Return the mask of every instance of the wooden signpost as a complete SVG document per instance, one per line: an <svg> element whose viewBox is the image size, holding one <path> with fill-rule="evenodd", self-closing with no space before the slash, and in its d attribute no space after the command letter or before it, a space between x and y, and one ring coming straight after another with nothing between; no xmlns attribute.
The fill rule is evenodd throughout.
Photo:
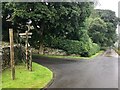
<svg viewBox="0 0 120 90"><path fill-rule="evenodd" d="M25 40L25 44L26 58L26 68L31 71L32 71L32 56L31 55L32 51L30 50L29 52L28 46L29 48L28 44L29 46L28 39L32 37L29 35L32 35L32 33L28 33L28 31L24 32L26 33L21 33L19 34L21 38L24 38ZM30 53L30 55L27 54ZM29 58L28 59L28 57L29 57ZM29 59L30 59L30 60L29 61Z"/></svg>
<svg viewBox="0 0 120 90"><path fill-rule="evenodd" d="M11 67L11 72L12 80L16 79L15 78L15 68L14 55L14 47L13 34L13 29L9 29L9 33L10 41L10 55Z"/></svg>
<svg viewBox="0 0 120 90"><path fill-rule="evenodd" d="M32 71L32 49L29 50L29 46L28 39L32 37L29 35L32 35L32 33L28 33L28 31L24 32L26 33L22 33L18 34L21 36L19 37L25 38L25 43L26 43L25 47L26 59L26 66L28 70ZM10 57L11 71L11 77L13 81L15 78L15 67L14 54L14 46L13 33L13 29L10 28L9 31L10 47Z"/></svg>
<svg viewBox="0 0 120 90"><path fill-rule="evenodd" d="M26 36L26 33L19 33L20 36ZM28 33L28 35L32 35L32 33ZM27 32L27 31L26 30L26 32Z"/></svg>

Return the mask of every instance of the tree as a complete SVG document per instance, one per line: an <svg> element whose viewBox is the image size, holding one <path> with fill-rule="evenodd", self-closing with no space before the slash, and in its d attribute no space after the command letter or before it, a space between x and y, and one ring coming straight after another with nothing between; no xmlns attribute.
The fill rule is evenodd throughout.
<svg viewBox="0 0 120 90"><path fill-rule="evenodd" d="M107 33L107 27L105 22L99 18L96 18L92 20L89 27L89 35L93 41L95 43L99 44L101 46L106 46L106 44L107 38L105 34Z"/></svg>
<svg viewBox="0 0 120 90"><path fill-rule="evenodd" d="M56 36L64 37L69 39L78 40L79 40L80 36L79 33L81 29L81 27L84 27L84 22L87 16L88 18L91 12L91 8L93 4L94 3L88 2L67 2L61 3L63 2L56 3L48 2L50 3L45 2L41 2L39 3L35 2L29 3L30 2L22 3L17 3L13 2L11 3L3 3L3 18L3 23L6 22L6 19L5 18L9 16L9 17L13 22L14 26L13 24L15 30L20 30L18 31L23 32L27 29L26 26L26 22L30 19L32 20L32 24L30 24L34 27L32 39L33 43L32 41L33 46L35 46L39 48L39 53L43 52L43 46L44 38L47 34L48 37L49 35Z"/></svg>
<svg viewBox="0 0 120 90"><path fill-rule="evenodd" d="M107 42L107 46L113 46L117 40L117 33L116 32L118 31L116 31L119 20L118 16L117 18L114 11L108 10L103 10L97 9L96 11L99 16L103 21L104 19L105 24L106 22L107 27L107 31L106 36L108 40Z"/></svg>
<svg viewBox="0 0 120 90"><path fill-rule="evenodd" d="M117 36L116 31L114 27L115 27L113 23L108 22L107 24L106 22L107 28L107 33L106 34L107 40L106 44L107 42L107 46L113 46L117 40Z"/></svg>
<svg viewBox="0 0 120 90"><path fill-rule="evenodd" d="M102 46L109 47L109 46L113 46L117 40L117 37L116 30L118 22L118 18L116 17L115 12L114 12L110 10L102 10L98 9L94 11L95 15L91 14L90 19L89 17L86 21L86 25L88 25L88 29L90 29L89 31L89 35L92 37L93 41L97 43ZM102 23L100 27L100 24L99 26L100 22L98 23L98 19L96 22L96 18L99 18L99 20ZM97 34L95 36L94 34L91 29L95 29L93 30L99 34ZM102 26L103 24L103 23L107 25ZM98 36L100 39L97 38L97 35L99 35ZM102 28L103 30L103 31L101 30ZM92 24L92 28L91 26ZM96 17L93 17L94 16ZM92 23L93 22L95 23Z"/></svg>
<svg viewBox="0 0 120 90"><path fill-rule="evenodd" d="M24 3L17 3L11 2L13 3L4 3L3 6L4 4L3 8L3 12L5 12L5 14L3 14L4 17L6 13L6 17L8 17L9 16L13 22L14 24L14 28L15 30L19 30L19 31L21 30L26 31L24 30L28 28L24 27L26 26L26 22L30 19L32 20L32 24L34 28L35 31L36 29L36 33L40 35L39 36L36 41L37 42L39 43L39 52L42 53L43 49L42 50L43 44L43 42L44 34L47 33L48 27L52 22L54 22L55 13L54 15L55 11L56 12L54 8L50 7L52 8L48 8L51 6L46 3L26 3L28 2ZM3 22L6 22L6 19L5 21L3 16ZM6 12L9 11L11 12Z"/></svg>
<svg viewBox="0 0 120 90"><path fill-rule="evenodd" d="M98 14L100 18L106 22L114 23L113 24L114 28L116 28L118 23L118 19L115 14L115 12L110 10L106 10L96 9L96 14Z"/></svg>

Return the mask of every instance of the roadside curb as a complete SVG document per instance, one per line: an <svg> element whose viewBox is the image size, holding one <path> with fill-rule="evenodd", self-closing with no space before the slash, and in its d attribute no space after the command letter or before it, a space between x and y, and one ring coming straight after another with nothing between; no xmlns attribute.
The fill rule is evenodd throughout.
<svg viewBox="0 0 120 90"><path fill-rule="evenodd" d="M104 51L101 52L97 55L94 56L93 54L93 57L88 58L90 57L87 58L87 57L76 58L72 57L74 58L64 57L56 57L46 56L42 56L40 57L47 58L56 59L60 59L68 61L78 61L82 59L83 60L90 60L96 57L103 55Z"/></svg>
<svg viewBox="0 0 120 90"><path fill-rule="evenodd" d="M41 90L47 90L49 86L51 86L55 79L55 71L54 73L52 69L48 69L51 70L53 73L53 77L46 86L40 89Z"/></svg>

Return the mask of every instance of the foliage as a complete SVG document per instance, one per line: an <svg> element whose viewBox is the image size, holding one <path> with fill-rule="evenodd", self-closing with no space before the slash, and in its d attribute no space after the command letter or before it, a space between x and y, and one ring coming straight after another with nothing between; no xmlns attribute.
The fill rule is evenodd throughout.
<svg viewBox="0 0 120 90"><path fill-rule="evenodd" d="M112 23L114 28L116 28L118 23L118 19L115 14L115 12L110 10L106 10L96 9L96 14L98 14L100 18L106 22L108 22Z"/></svg>
<svg viewBox="0 0 120 90"><path fill-rule="evenodd" d="M118 50L116 50L116 51L120 57L120 49Z"/></svg>
<svg viewBox="0 0 120 90"><path fill-rule="evenodd" d="M39 51L43 52L44 42L47 42L48 45L52 45L50 44L55 40L59 40L56 38L61 38L67 40L67 45L63 39L63 43L60 39L60 42L62 43L58 44L55 41L53 45L57 45L59 46L55 48L64 48L64 50L66 50L68 54L74 53L76 54L80 54L84 56L86 55L89 56L95 53L98 50L94 50L92 49L96 49L100 46L105 47L112 46L116 41L116 35L115 31L117 23L118 22L114 12L109 10L94 10L94 7L92 2L58 2L60 3L54 2L27 2L20 3L14 2L4 2L2 5L2 11L3 15L2 19L4 32L3 30L3 38L8 36L5 36L8 31L9 26L13 27L15 31L15 33L20 32L26 32L24 31L28 29L27 28L26 26L28 21L30 20L33 22L29 25L34 28L31 31L33 34L31 39L29 39L32 46L33 47L39 49ZM50 40L51 37L54 37L54 40L52 39ZM98 45L94 44L95 43L99 44ZM75 50L71 49L71 48L75 48L73 49ZM75 49L76 46L77 49ZM62 45L59 44L64 44ZM80 46L81 45L82 45L84 46ZM90 51L89 53L87 52Z"/></svg>
<svg viewBox="0 0 120 90"><path fill-rule="evenodd" d="M120 51L120 34L119 32L118 39L118 48Z"/></svg>
<svg viewBox="0 0 120 90"><path fill-rule="evenodd" d="M120 18L117 18L114 11L108 10L103 10L97 9L96 12L103 21L104 19L104 21L106 24L107 28L107 32L105 34L107 35L105 35L107 39L106 44L106 46L113 46L117 40L117 37L116 30L119 19Z"/></svg>
<svg viewBox="0 0 120 90"><path fill-rule="evenodd" d="M118 38L116 28L113 27L115 27L113 23L109 22L106 22L107 28L107 33L105 33L107 38L107 43L106 41L107 45L108 46L113 46L117 40Z"/></svg>
<svg viewBox="0 0 120 90"><path fill-rule="evenodd" d="M10 74L10 72L11 74L10 69L8 69L2 72L2 88L42 88L46 86L53 77L53 73L48 69L47 68L42 66L35 63L33 63L33 70L34 71L30 72L27 70L25 70L25 66L23 65L17 65L16 68L16 78L15 80L11 80Z"/></svg>
<svg viewBox="0 0 120 90"><path fill-rule="evenodd" d="M107 38L105 34L107 33L107 28L106 30L107 27L105 22L99 18L96 18L92 20L89 27L89 36L92 38L93 42L99 44L101 46L106 46L106 42Z"/></svg>
<svg viewBox="0 0 120 90"><path fill-rule="evenodd" d="M20 31L18 32L23 32L27 29L26 26L26 22L30 19L32 20L32 24L30 24L34 27L33 36L36 39L32 38L31 41L32 45L38 47L39 48L41 43L44 41L44 36L46 35L59 36L74 40L78 40L80 35L79 36L80 28L85 26L84 25L83 21L84 22L87 16L88 18L89 16L92 11L93 6L92 8L93 3L85 2L77 2L79 3L73 2L67 2L61 3L63 2L55 3L57 2L51 3L53 2L44 3L46 2L34 3L27 3L29 2L23 3L19 3L14 2L10 3L3 3L3 10L2 8L3 16L3 23L6 23L8 19L10 18L13 22L14 29ZM2 27L6 30L6 26ZM6 17L10 16L7 19ZM5 25L7 24L2 24ZM36 45L37 43L37 46Z"/></svg>
<svg viewBox="0 0 120 90"><path fill-rule="evenodd" d="M116 28L118 23L118 19L115 15L115 12L114 12L110 10L102 10L98 9L92 12L90 17L86 19L86 20L85 24L87 29L89 30L89 34L93 41L94 42L98 44L102 47L106 47L113 46L117 40Z"/></svg>
<svg viewBox="0 0 120 90"><path fill-rule="evenodd" d="M52 40L51 43L47 43L46 41L46 47L47 46L55 48L58 48L63 50L66 51L67 54L75 54L83 56L87 56L85 57L93 55L99 51L100 49L100 47L98 45L91 42L92 43L88 42L84 42L75 40L70 40L66 39L65 41L65 39L61 39L57 38L58 39L50 39ZM49 40L45 40L47 41Z"/></svg>

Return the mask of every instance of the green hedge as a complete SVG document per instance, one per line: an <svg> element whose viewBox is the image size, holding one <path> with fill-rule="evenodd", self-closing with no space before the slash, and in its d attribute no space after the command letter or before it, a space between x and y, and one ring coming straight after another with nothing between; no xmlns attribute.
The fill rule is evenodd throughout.
<svg viewBox="0 0 120 90"><path fill-rule="evenodd" d="M91 42L84 42L75 40L71 40L65 39L67 40L63 39L56 38L54 39L49 39L51 38L44 40L46 41L45 44L46 42L45 46L46 45L49 47L60 49L64 50L64 52L65 50L67 54L75 54L80 55L86 57L93 55L99 51L100 51L100 47L96 44Z"/></svg>

